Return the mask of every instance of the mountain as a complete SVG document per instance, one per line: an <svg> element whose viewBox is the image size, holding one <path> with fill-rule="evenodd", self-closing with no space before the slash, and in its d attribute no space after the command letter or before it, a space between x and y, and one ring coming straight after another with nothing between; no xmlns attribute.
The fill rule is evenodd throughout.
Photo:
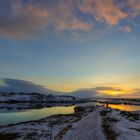
<svg viewBox="0 0 140 140"><path fill-rule="evenodd" d="M76 98L72 96L61 95L57 95L49 94L48 95L36 93L14 93L10 92L12 93L0 93L0 102L38 102L36 101L41 102L71 102L76 100Z"/></svg>

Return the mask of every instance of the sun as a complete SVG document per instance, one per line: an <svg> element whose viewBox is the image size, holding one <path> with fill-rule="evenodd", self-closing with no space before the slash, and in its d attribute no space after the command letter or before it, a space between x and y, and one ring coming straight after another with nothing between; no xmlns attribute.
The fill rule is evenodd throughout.
<svg viewBox="0 0 140 140"><path fill-rule="evenodd" d="M120 95L122 95L126 93L125 91L121 90L98 90L98 93L102 94L115 96Z"/></svg>

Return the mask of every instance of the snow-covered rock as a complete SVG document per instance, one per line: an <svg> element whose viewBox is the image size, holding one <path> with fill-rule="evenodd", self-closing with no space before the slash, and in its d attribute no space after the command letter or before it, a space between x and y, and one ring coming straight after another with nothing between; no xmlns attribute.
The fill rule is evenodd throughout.
<svg viewBox="0 0 140 140"><path fill-rule="evenodd" d="M80 100L78 99L76 99L76 98L72 96L62 95L58 95L48 94L48 95L36 93L0 93L0 102L7 102L11 101L12 103L12 101L17 102L34 102L38 101L45 102L75 102Z"/></svg>

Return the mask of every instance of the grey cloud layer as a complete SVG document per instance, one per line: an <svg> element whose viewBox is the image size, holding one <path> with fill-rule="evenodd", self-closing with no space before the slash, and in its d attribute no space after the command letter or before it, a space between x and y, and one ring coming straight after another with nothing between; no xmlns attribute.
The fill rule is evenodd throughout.
<svg viewBox="0 0 140 140"><path fill-rule="evenodd" d="M53 91L43 87L43 86L35 84L31 82L23 80L15 79L3 79L3 81L5 84L4 86L0 86L0 92L18 92L16 93L23 92L27 92L27 93L31 92L35 92L47 94L51 93L56 94L63 94L72 95L76 97L84 97L82 98L87 97L125 97L129 98L130 97L134 97L139 98L140 94L140 89L134 89L130 92L120 95L118 95L114 96L105 94L101 92L98 91L102 91L110 90L115 91L122 91L124 90L120 88L108 87L98 87L92 88L86 89L88 88L82 89L80 89L70 93L64 93Z"/></svg>
<svg viewBox="0 0 140 140"><path fill-rule="evenodd" d="M0 91L3 92L18 92L16 93L21 92L28 92L26 93L31 92L37 92L42 93L46 93L50 90L48 90L42 86L40 85L38 85L28 81L16 79L3 79L3 81L5 84L4 86L0 86Z"/></svg>

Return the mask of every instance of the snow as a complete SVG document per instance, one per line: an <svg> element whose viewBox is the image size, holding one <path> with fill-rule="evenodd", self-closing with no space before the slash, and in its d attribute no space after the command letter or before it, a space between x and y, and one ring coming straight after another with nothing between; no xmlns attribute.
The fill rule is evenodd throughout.
<svg viewBox="0 0 140 140"><path fill-rule="evenodd" d="M103 134L101 126L101 118L99 114L99 109L96 110L92 112L89 112L90 108L89 106L87 107L83 107L88 109L82 114L81 115L82 119L80 121L76 121L80 119L78 118L76 114L70 115L61 115L49 117L36 121L26 122L28 123L23 123L12 125L0 127L0 134L17 133L21 134L19 139L26 139L30 134L35 133L34 138L40 140L49 140L50 138L50 130L51 130L50 126L50 122L52 122L53 123L52 128L52 140L56 139L57 137L62 135L63 140L80 140L78 139L85 140L105 140L104 134ZM68 128L68 126L72 126L72 128L68 129L64 135L64 136L60 133L66 128Z"/></svg>
<svg viewBox="0 0 140 140"><path fill-rule="evenodd" d="M131 120L127 117L121 115L119 110L113 110L112 112L108 114L108 116L117 120L119 120L115 123L114 123L113 127L114 131L118 134L117 140L140 140L140 132L139 132L136 130L133 129L139 129L140 131L140 119L136 120ZM138 112L129 112L133 114L134 113L135 113L139 114L140 112L140 111L136 111Z"/></svg>
<svg viewBox="0 0 140 140"><path fill-rule="evenodd" d="M113 109L106 114L108 115L103 116L99 115L102 110L108 111L106 108L97 106L93 108L93 104L89 106L87 104L82 106L84 108L84 112L80 114L80 117L78 117L79 114L60 115L50 116L52 117L47 117L43 119L35 121L32 121L24 123L14 124L16 125L2 126L0 128L0 135L2 134L6 134L10 133L14 134L15 133L19 133L21 137L16 139L27 139L32 134L33 136L29 138L31 139L44 140L48 140L50 139L50 135L51 129L50 125L52 122L52 140L60 140L60 136L62 140L106 140L106 137L105 132L103 127L102 129L102 122L105 117L111 118L116 120L118 120L113 122L109 122L112 127L113 131L119 135L116 138L116 140L139 140L140 138L140 132L137 130L140 130L140 119L131 120L130 118L126 116L121 114L121 111ZM137 111L133 112L129 112L132 113L139 114L140 116L140 111ZM63 99L65 98L63 95Z"/></svg>
<svg viewBox="0 0 140 140"><path fill-rule="evenodd" d="M16 133L20 134L20 138L15 138L16 140L27 139L28 136L34 133L36 133L31 137L29 138L32 139L32 138L38 140L49 140L50 138L50 131L51 129L49 124L51 123L49 122L61 121L62 117L64 120L69 119L67 120L71 119L71 117L65 118L67 117L59 116L56 117L54 116L50 117L48 117L44 119L36 121L32 121L30 122L24 123L13 125L2 127L0 129L0 134L9 134L13 133L12 134ZM54 124L52 131L53 129L52 137L53 137L58 134L60 130L64 128L67 124L68 123L63 124L63 123L59 125L57 125L57 122L55 126Z"/></svg>
<svg viewBox="0 0 140 140"><path fill-rule="evenodd" d="M0 101L12 101L10 100L17 101L29 101L32 95L30 94L20 94L10 93L12 94L8 93L3 93L5 94L0 94Z"/></svg>
<svg viewBox="0 0 140 140"><path fill-rule="evenodd" d="M51 101L56 102L54 101L59 102L57 101L62 102L69 102L76 101L80 100L72 96L60 95L56 95L50 94L46 95L37 93L0 93L0 102L12 101L16 101L20 102L18 101L22 102L21 101L25 102L42 101L40 102L45 101L43 102Z"/></svg>
<svg viewBox="0 0 140 140"><path fill-rule="evenodd" d="M55 100L61 101L59 100L68 101L72 101L76 99L75 97L71 96L66 96L62 95L64 96L60 95L58 96L56 95L54 96Z"/></svg>
<svg viewBox="0 0 140 140"><path fill-rule="evenodd" d="M102 131L101 124L101 118L98 111L95 111L91 113L85 117L80 121L73 125L72 129L63 137L63 140L105 140L105 137Z"/></svg>

